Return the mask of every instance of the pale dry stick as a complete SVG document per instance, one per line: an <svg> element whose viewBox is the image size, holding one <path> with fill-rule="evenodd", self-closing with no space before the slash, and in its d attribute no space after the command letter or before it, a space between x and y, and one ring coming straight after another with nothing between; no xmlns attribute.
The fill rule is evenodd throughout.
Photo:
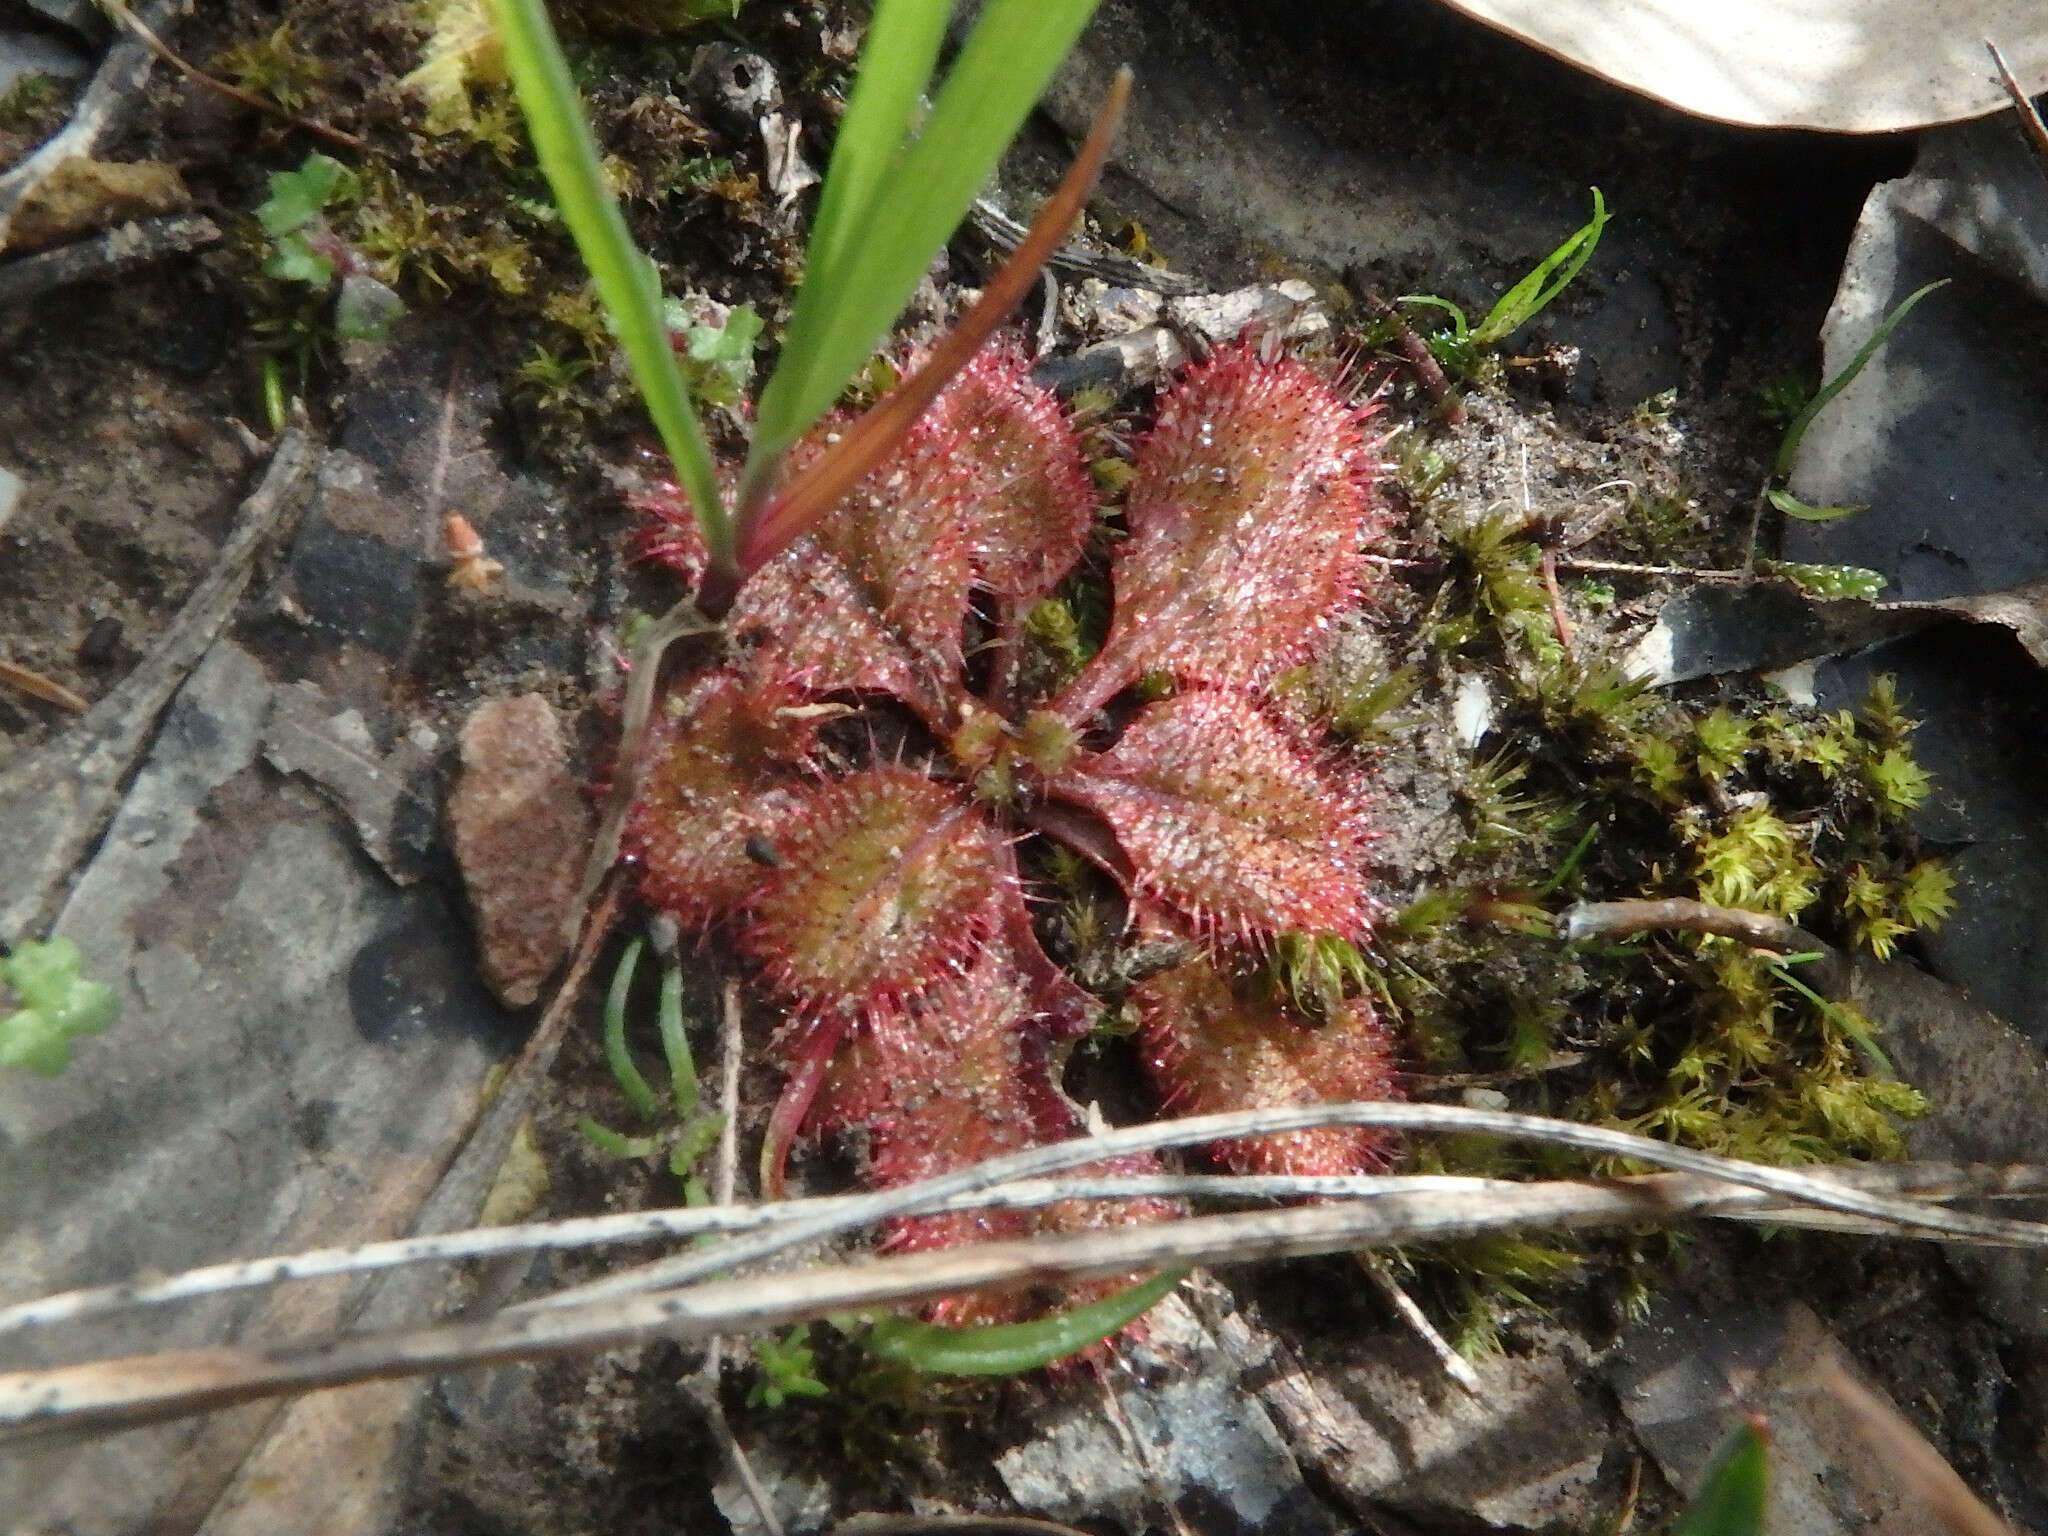
<svg viewBox="0 0 2048 1536"><path fill-rule="evenodd" d="M2023 1246L2048 1245L2048 1225L1928 1209L1844 1189L1796 1172L1728 1159L1623 1132L1537 1116L1456 1106L1395 1103L1353 1103L1294 1106L1185 1118L1122 1129L1014 1153L912 1185L859 1197L858 1217L818 1217L705 1252L657 1261L522 1305L521 1311L534 1311L651 1289L676 1287L715 1272L759 1262L852 1225L902 1216L919 1202L1054 1172L1108 1157L1328 1125L1343 1125L1426 1134L1468 1133L1549 1143L1600 1156L1618 1157L1762 1190L1824 1209L1883 1220L1926 1234L2002 1239Z"/></svg>
<svg viewBox="0 0 2048 1536"><path fill-rule="evenodd" d="M1680 578L1737 584L1747 580L1743 572L1614 561L1567 556L1560 556L1557 562L1558 569L1574 574L1612 574Z"/></svg>
<svg viewBox="0 0 2048 1536"><path fill-rule="evenodd" d="M152 1282L133 1281L80 1289L0 1308L0 1335L241 1290L432 1263L449 1263L549 1250L571 1250L659 1239L754 1232L828 1211L850 1209L860 1196L828 1196L741 1207L680 1207L435 1234L214 1264ZM1485 1187L1509 1196L1522 1184L1451 1176L1355 1175L1318 1176L1172 1174L1027 1180L963 1194L916 1209L918 1215L997 1208L1034 1209L1074 1200L1197 1199L1229 1201L1366 1198L1403 1189L1432 1189L1455 1195ZM2048 1192L2048 1168L2043 1168L2041 1189Z"/></svg>
<svg viewBox="0 0 2048 1536"><path fill-rule="evenodd" d="M128 221L89 237L0 263L0 308L24 303L55 289L89 280L111 278L137 267L216 243L222 238L219 227L204 215L184 213Z"/></svg>
<svg viewBox="0 0 2048 1536"><path fill-rule="evenodd" d="M436 1234L211 1265L149 1283L129 1282L70 1291L0 1308L0 1335L241 1290L408 1266L704 1235L729 1235L766 1230L789 1221L853 1207L860 1196L830 1196L739 1207L683 1207ZM994 1208L1035 1209L1077 1200L1122 1201L1145 1198L1225 1201L1373 1199L1389 1194L1496 1200L1507 1210L1531 1183L1448 1175L1273 1175L1162 1174L1075 1177L1022 1180L919 1205L912 1214L941 1214ZM1916 1199L2023 1198L2048 1193L2048 1166L1958 1166L1940 1162L1832 1168L1826 1177L1853 1187ZM1771 1197L1687 1174L1636 1176L1660 1189L1659 1199L1683 1214L1870 1234L1892 1234L1895 1227L1782 1203Z"/></svg>
<svg viewBox="0 0 2048 1536"><path fill-rule="evenodd" d="M2048 175L2048 128L2012 71L1998 46L1989 39L1983 39L2028 141L2044 173Z"/></svg>
<svg viewBox="0 0 2048 1536"><path fill-rule="evenodd" d="M1476 1371L1443 1336L1426 1314L1394 1277L1380 1254L1367 1252L1356 1255L1359 1264L1399 1319L1424 1343L1446 1375L1462 1389L1475 1398L1481 1395L1482 1385Z"/></svg>
<svg viewBox="0 0 2048 1536"><path fill-rule="evenodd" d="M1463 1204L1432 1195L1215 1216L971 1245L534 1310L510 1311L476 1322L332 1338L266 1350L235 1346L126 1357L0 1377L0 1444L57 1432L102 1432L277 1395L351 1383L631 1346L663 1337L688 1346L718 1334L764 1331L823 1317L920 1303L965 1291L1124 1275L1133 1271L1324 1254L1401 1242L1450 1240L1506 1230L1560 1230L1671 1219L1678 1215L1651 1184L1533 1187L1510 1222L1495 1199ZM1922 1227L1959 1227L2033 1246L2048 1245L2048 1227L1951 1212L1916 1210L1910 1214ZM1786 1184L1835 1206L1887 1205L1767 1168L1742 1168L1742 1183ZM1454 1117L1464 1131L1533 1118L1467 1110ZM1303 1128L1301 1111L1261 1116L1264 1131ZM1580 1149L1608 1151L1635 1139L1601 1132ZM1216 1121L1254 1118L1230 1115L1195 1120L1202 1141L1217 1139ZM1417 1106L1374 1106L1376 1119ZM1726 1160L1686 1152L1683 1160L1722 1165ZM1414 1129L1418 1118L1401 1115L1399 1128Z"/></svg>
<svg viewBox="0 0 2048 1536"><path fill-rule="evenodd" d="M132 32L153 54L192 81L252 109L273 117L351 151L364 152L368 147L362 139L339 129L300 116L267 99L229 84L197 68L172 49L121 0L98 0L117 22Z"/></svg>
<svg viewBox="0 0 2048 1536"><path fill-rule="evenodd" d="M1718 906L1682 898L1577 903L1557 915L1557 935L1567 943L1595 939L1618 939L1649 931L1680 930L1730 938L1756 948L1782 954L1817 952L1831 959L1839 957L1830 945L1795 924L1771 914Z"/></svg>
<svg viewBox="0 0 2048 1536"><path fill-rule="evenodd" d="M720 1102L722 1118L714 1177L714 1199L717 1206L733 1207L737 1182L739 1089L744 1051L742 1006L739 980L728 976L721 990L720 1039Z"/></svg>
<svg viewBox="0 0 2048 1536"><path fill-rule="evenodd" d="M703 1364L684 1388L698 1402L714 1438L741 1483L768 1536L783 1536L783 1527L768 1492L758 1476L724 1412L720 1395L726 1341L723 1335L715 1335L707 1342ZM722 1119L713 1175L713 1206L731 1208L735 1203L738 1158L736 1125L738 1112L740 1064L742 1050L740 1001L737 981L729 978L722 989L720 1033L720 1107Z"/></svg>

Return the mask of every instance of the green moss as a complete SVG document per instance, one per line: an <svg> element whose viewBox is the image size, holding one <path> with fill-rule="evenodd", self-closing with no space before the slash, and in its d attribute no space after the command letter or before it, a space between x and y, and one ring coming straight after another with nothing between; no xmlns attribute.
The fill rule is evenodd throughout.
<svg viewBox="0 0 2048 1536"><path fill-rule="evenodd" d="M328 63L301 45L292 22L278 24L266 36L231 46L212 57L212 71L244 91L269 99L284 110L296 112L306 108L331 78Z"/></svg>
<svg viewBox="0 0 2048 1536"><path fill-rule="evenodd" d="M58 78L47 74L29 73L17 78L0 99L0 130L21 131L38 127L63 94L63 84Z"/></svg>

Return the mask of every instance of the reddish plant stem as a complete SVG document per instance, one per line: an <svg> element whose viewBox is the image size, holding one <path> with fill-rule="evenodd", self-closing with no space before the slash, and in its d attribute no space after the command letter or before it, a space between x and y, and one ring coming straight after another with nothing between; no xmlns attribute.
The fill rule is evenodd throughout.
<svg viewBox="0 0 2048 1536"><path fill-rule="evenodd" d="M798 481L779 494L751 499L739 509L737 572L722 579L716 571L707 574L697 605L710 618L722 617L741 583L807 529L883 459L1037 281L1038 274L1082 210L1107 154L1130 92L1131 76L1127 69L1118 73L1083 147L1052 197L1047 200L1027 235L960 322L937 345L922 368L860 418Z"/></svg>
<svg viewBox="0 0 2048 1536"><path fill-rule="evenodd" d="M1453 428L1463 427L1468 420L1466 410L1427 344L1408 323L1397 307L1372 288L1360 283L1357 288L1361 298L1373 315L1392 329L1394 346L1414 372L1423 389L1440 408L1445 424ZM1350 276L1357 277L1357 268Z"/></svg>

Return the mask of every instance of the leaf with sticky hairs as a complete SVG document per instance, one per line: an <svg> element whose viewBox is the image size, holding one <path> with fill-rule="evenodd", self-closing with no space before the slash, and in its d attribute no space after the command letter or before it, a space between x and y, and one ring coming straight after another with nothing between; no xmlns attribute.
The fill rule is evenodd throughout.
<svg viewBox="0 0 2048 1536"><path fill-rule="evenodd" d="M1360 937L1369 925L1372 908L1362 870L1368 834L1354 796L1300 734L1239 693L1204 691L1181 694L1142 709L1110 751L1084 760L1055 785L1054 794L1093 810L1108 823L1131 863L1135 893L1179 913L1201 932L1251 940L1292 930Z"/></svg>
<svg viewBox="0 0 2048 1536"><path fill-rule="evenodd" d="M1151 671L1180 680L1240 688L1259 688L1311 654L1333 618L1358 599L1366 540L1383 522L1370 488L1381 466L1362 429L1370 410L1346 402L1305 364L1289 359L1263 364L1250 346L1226 348L1190 374L1162 401L1158 422L1138 451L1138 476L1124 509L1132 537L1117 549L1113 569L1115 604L1111 631L1100 653L1054 706L1078 720Z"/></svg>

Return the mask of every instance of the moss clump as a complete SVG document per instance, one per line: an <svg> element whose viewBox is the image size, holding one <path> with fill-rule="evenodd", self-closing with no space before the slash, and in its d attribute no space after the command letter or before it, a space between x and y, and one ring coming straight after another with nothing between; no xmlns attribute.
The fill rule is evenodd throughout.
<svg viewBox="0 0 2048 1536"><path fill-rule="evenodd" d="M332 235L353 262L421 307L454 300L486 307L491 323L473 329L474 366L510 383L536 445L566 467L585 469L640 427L635 394L534 163L476 0L368 0L342 9L289 0L262 16L220 16L194 46L236 83L308 118L357 135L366 149L347 159L361 189L352 206L332 210ZM638 244L656 255L669 294L698 294L776 320L800 261L794 223L767 200L761 136L702 120L676 93L695 48L715 34L756 46L780 72L790 111L804 117L807 146L828 140L824 119L849 61L827 56L817 29L784 26L772 7L737 10L731 0L594 0L562 12L580 88ZM256 353L289 352L297 366L293 386L310 394L328 360L331 320L317 299L261 278L261 240L251 236L245 291ZM242 169L245 207L261 202L262 170L295 167L304 151L264 123L258 151ZM731 369L706 373L715 391Z"/></svg>

